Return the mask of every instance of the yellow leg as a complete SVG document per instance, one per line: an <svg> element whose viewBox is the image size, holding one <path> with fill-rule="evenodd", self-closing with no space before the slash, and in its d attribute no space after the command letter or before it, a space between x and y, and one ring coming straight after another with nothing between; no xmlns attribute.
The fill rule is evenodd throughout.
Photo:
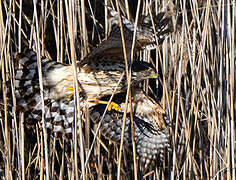
<svg viewBox="0 0 236 180"><path fill-rule="evenodd" d="M74 95L74 88L72 86L68 86L66 89L66 91L72 91L71 94L68 95L67 101L71 101Z"/></svg>

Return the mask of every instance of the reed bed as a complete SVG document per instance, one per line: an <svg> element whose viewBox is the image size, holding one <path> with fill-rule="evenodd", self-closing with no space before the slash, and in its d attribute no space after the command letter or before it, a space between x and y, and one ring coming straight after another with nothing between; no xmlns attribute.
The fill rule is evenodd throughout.
<svg viewBox="0 0 236 180"><path fill-rule="evenodd" d="M107 37L108 33L107 5L116 7L118 3L121 13L128 18L135 18L138 3L140 2L139 11L143 14L148 14L149 8L156 12L165 11L172 17L174 32L169 34L162 46L151 52L147 51L143 52L142 56L153 61L160 74L158 90L147 82L142 85L143 89L150 92L149 84L154 90L154 96L165 108L171 121L171 151L166 152L164 160L154 170L154 179L235 179L235 108L236 104L234 88L235 84L235 18L235 0L209 0L189 1L185 0L175 1L148 0L132 1L125 0L119 1L80 0L60 1L44 0L40 1L34 0L7 0L0 2L0 52L1 58L0 69L1 73L0 126L0 174L2 179L112 179L116 177L126 180L125 168L130 165L125 163L126 154L122 154L122 163L119 159L119 146L104 139L100 132L92 149L89 161L87 160L92 142L91 138L97 130L96 125L92 128L88 122L84 123L78 115L80 136L70 141L52 138L45 128L44 123L37 122L33 125L29 125L24 119L23 113L16 115L15 108L17 104L14 95L14 69L13 54L22 50L23 46L27 45L34 48L39 54L47 56L60 62L72 63L86 56L90 50ZM7 92L10 87L13 91L10 98ZM130 177L134 177L137 172L132 171ZM121 172L116 172L119 166Z"/></svg>

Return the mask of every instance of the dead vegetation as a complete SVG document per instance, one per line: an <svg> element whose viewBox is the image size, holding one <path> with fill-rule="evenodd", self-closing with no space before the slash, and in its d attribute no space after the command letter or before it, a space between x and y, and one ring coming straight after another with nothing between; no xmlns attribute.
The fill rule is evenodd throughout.
<svg viewBox="0 0 236 180"><path fill-rule="evenodd" d="M158 91L150 81L150 86L154 92L153 96L160 100L168 113L172 124L171 133L171 152L167 152L163 161L154 171L154 179L216 179L235 179L235 101L234 83L235 67L234 56L235 36L235 1L226 0L222 1L209 0L201 1L165 1L157 0L149 1L141 0L140 13L148 14L150 8L153 12L168 11L174 24L174 30L165 41L163 45L150 53L145 51L142 56L152 59L160 74L160 78ZM83 171L87 179L112 179L117 176L117 167L121 165L121 178L133 177L133 171L129 177L125 172L132 162L128 162L129 158L125 153L122 163L118 164L119 146L107 141L100 135L92 151L92 156L85 167L85 160L81 160L79 155L80 147L83 146L85 159L90 149L90 133L88 129L83 131L84 144L78 143L78 154L74 153L75 145L71 141L57 140L49 136L46 140L39 122L32 126L27 124L21 114L16 114L14 110L16 103L12 93L13 101L7 98L7 88L13 88L14 71L13 54L21 51L22 47L26 45L32 47L39 53L50 57L60 62L71 63L75 60L82 59L94 47L106 37L108 32L106 4L116 7L116 2L107 0L55 1L47 0L43 1L29 0L11 1L7 0L0 3L0 50L1 60L0 69L1 73L0 126L0 174L2 179L79 179ZM135 18L138 2L124 0L119 2L119 6L123 15L129 18ZM148 83L143 83L143 89L148 90ZM48 146L46 150L45 142Z"/></svg>

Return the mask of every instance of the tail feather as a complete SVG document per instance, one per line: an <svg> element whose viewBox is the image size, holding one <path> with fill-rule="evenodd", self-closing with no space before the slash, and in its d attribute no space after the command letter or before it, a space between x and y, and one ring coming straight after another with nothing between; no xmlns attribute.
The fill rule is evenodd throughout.
<svg viewBox="0 0 236 180"><path fill-rule="evenodd" d="M19 64L17 65L19 66L15 72L15 91L17 103L17 109L19 110L26 111L33 108L37 103L40 99L39 77L38 75L37 54L33 51L28 49L24 49L23 53L17 53L15 56L15 62ZM52 61L47 58L41 58L43 74L48 71L51 66L56 64L56 62Z"/></svg>

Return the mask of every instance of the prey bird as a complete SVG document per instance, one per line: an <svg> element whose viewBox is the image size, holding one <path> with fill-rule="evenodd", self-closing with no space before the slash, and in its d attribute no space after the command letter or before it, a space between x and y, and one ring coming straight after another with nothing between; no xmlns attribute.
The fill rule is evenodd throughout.
<svg viewBox="0 0 236 180"><path fill-rule="evenodd" d="M143 173L149 170L157 164L157 160L163 159L164 154L164 150L170 148L170 132L169 119L165 111L160 104L159 104L153 99L138 88L133 88L131 94L132 92L132 104L134 123L134 135L137 155L139 159L139 163ZM121 135L123 119L123 114L124 113L112 110L107 112L102 122L101 131L105 138L107 138L113 142L119 144L121 140ZM132 152L132 148L131 121L130 113L128 110L127 115L125 122L124 141L124 145L125 149ZM91 119L95 122L101 122L102 118L105 107L104 105L97 105L90 111ZM123 110L125 103L121 103L120 105Z"/></svg>

